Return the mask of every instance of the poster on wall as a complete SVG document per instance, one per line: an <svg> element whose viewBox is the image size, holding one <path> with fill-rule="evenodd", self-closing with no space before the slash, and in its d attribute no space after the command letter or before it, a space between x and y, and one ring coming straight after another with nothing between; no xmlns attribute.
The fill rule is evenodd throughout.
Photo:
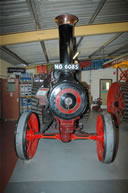
<svg viewBox="0 0 128 193"><path fill-rule="evenodd" d="M42 66L37 66L37 74L48 74L48 66L46 65L40 65Z"/></svg>
<svg viewBox="0 0 128 193"><path fill-rule="evenodd" d="M103 64L107 61L111 60L111 58L106 58L108 59L103 59L89 60L81 61L79 62L81 70L85 71L89 70L93 70L102 69L103 68Z"/></svg>

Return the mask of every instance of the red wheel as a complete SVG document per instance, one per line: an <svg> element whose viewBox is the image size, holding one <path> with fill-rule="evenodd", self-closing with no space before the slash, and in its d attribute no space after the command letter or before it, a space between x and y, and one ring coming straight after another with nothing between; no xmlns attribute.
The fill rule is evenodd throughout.
<svg viewBox="0 0 128 193"><path fill-rule="evenodd" d="M100 113L97 120L97 127L96 132L98 136L101 136L101 140L98 141L97 139L97 152L99 160L102 161L103 160L104 148L104 136L103 121L102 116Z"/></svg>
<svg viewBox="0 0 128 193"><path fill-rule="evenodd" d="M124 111L127 111L128 101L127 99L128 95L128 83L123 82L121 83L116 82L112 84L109 90L107 100L107 110L108 112L113 114L115 118L116 124L118 126L119 126L121 121L122 121L123 118L127 120L128 119L128 115L127 115L128 113Z"/></svg>
<svg viewBox="0 0 128 193"><path fill-rule="evenodd" d="M19 158L24 160L31 159L34 155L36 151L38 143L38 139L35 139L34 137L35 133L38 133L39 131L39 126L37 117L35 113L30 112L26 112L22 114L19 120L16 130L15 138L16 144L16 151Z"/></svg>
<svg viewBox="0 0 128 193"><path fill-rule="evenodd" d="M96 132L98 137L97 144L97 153L99 160L100 161L104 163L110 163L114 161L116 155L118 143L118 130L115 129L114 122L113 122L111 114L107 113L103 115L99 114L97 120L97 125Z"/></svg>

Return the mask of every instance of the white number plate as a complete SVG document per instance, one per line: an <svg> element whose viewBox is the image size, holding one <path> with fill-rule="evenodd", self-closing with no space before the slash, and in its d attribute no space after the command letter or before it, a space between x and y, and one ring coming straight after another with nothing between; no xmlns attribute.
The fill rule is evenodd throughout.
<svg viewBox="0 0 128 193"><path fill-rule="evenodd" d="M54 64L54 69L57 70L79 70L79 64Z"/></svg>

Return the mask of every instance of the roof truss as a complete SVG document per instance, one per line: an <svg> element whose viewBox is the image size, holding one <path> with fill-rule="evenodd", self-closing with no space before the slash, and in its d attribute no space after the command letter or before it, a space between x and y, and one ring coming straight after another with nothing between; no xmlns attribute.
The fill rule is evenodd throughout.
<svg viewBox="0 0 128 193"><path fill-rule="evenodd" d="M31 42L35 42L36 41L38 42L44 40L48 40L57 39L59 38L58 29L50 29L48 30L38 30L36 31L19 33L6 35L1 35L0 38L0 46L2 46L16 44ZM75 27L75 36L85 36L103 34L115 33L124 32L128 32L128 22L121 22L119 23L101 24L89 25L85 26L81 26Z"/></svg>

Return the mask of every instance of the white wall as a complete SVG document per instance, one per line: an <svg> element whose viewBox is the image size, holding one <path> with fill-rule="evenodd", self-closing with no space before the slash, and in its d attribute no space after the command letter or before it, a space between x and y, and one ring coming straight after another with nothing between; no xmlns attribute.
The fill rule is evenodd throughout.
<svg viewBox="0 0 128 193"><path fill-rule="evenodd" d="M36 68L32 68L30 69L26 69L27 74L28 73L37 74L37 69Z"/></svg>
<svg viewBox="0 0 128 193"><path fill-rule="evenodd" d="M82 71L81 74L81 80L85 82L87 82L87 84L91 85L91 95L93 98L93 100L98 98L99 96L99 91L100 79L112 79L112 82L115 82L116 80L116 74L113 74L113 72L116 72L116 69L112 68L108 68L106 69L93 70L89 71Z"/></svg>
<svg viewBox="0 0 128 193"><path fill-rule="evenodd" d="M7 78L8 77L7 68L9 67L13 67L15 66L11 64L4 60L0 59L0 78Z"/></svg>

